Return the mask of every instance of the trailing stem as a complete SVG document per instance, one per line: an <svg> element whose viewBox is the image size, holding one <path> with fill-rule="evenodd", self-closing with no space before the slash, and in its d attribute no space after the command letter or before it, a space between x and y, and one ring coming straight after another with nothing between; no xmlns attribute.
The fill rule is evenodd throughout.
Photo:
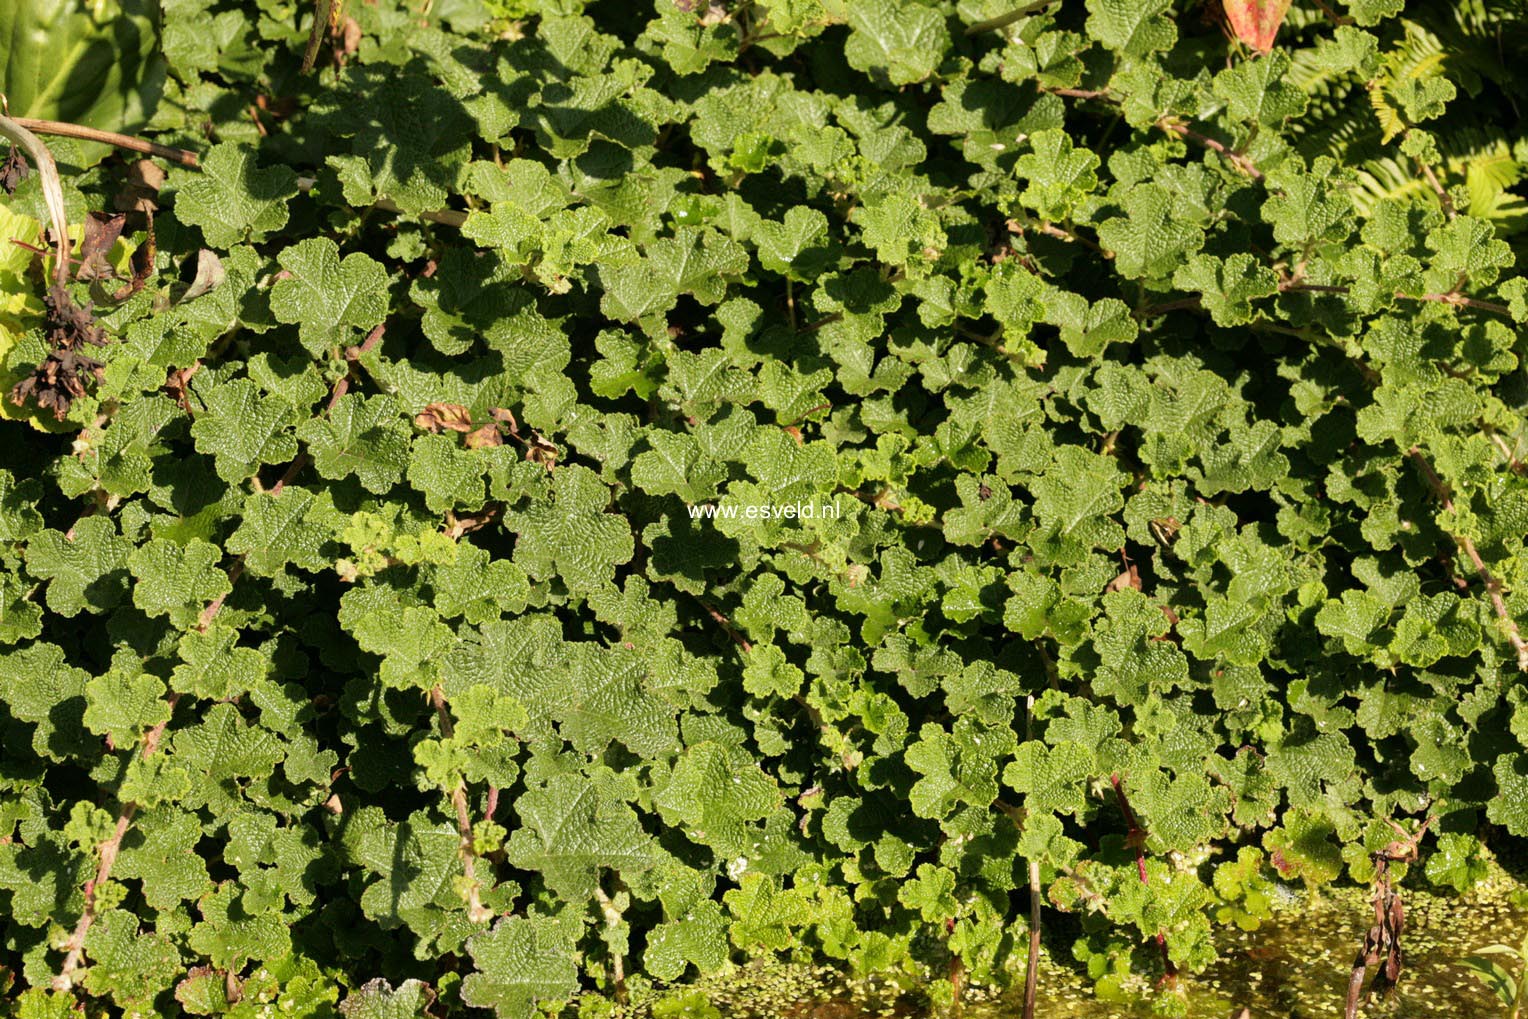
<svg viewBox="0 0 1528 1019"><path fill-rule="evenodd" d="M1158 126L1169 133L1176 134L1186 140L1194 142L1218 154L1238 170L1253 180L1262 180L1264 176L1252 160L1228 147L1224 143L1189 128L1185 125L1174 121L1164 120L1158 122Z"/></svg>
<svg viewBox="0 0 1528 1019"><path fill-rule="evenodd" d="M1028 863L1029 903L1029 937L1024 994L1023 1019L1034 1019L1036 1002L1039 955L1041 944L1041 893L1039 861L1031 859Z"/></svg>
<svg viewBox="0 0 1528 1019"><path fill-rule="evenodd" d="M52 987L59 991L68 991L73 987L75 972L82 961L84 942L98 914L97 891L109 880L120 850L122 840L130 826L139 805L135 801L126 801L121 807L111 836L98 847L99 858L96 875L84 885L85 907L64 947L65 955L58 974L52 981ZM169 721L168 717L148 731L142 743L141 758L147 761L158 748ZM172 692L167 699L172 716L179 696Z"/></svg>
<svg viewBox="0 0 1528 1019"><path fill-rule="evenodd" d="M476 874L477 853L475 849L465 782L458 778L448 796L455 814L460 841L459 851L465 877L469 919L476 923L488 923L495 914L481 902L481 884ZM430 700L437 714L442 736L450 740L454 734L454 726L442 689L437 685L430 690Z"/></svg>
<svg viewBox="0 0 1528 1019"><path fill-rule="evenodd" d="M626 983L623 953L614 949L614 937L606 942L610 948L611 970L617 1003L625 1006L629 999ZM615 935L623 919L622 912L600 885L595 884L595 896L600 906L608 930Z"/></svg>
<svg viewBox="0 0 1528 1019"><path fill-rule="evenodd" d="M1059 1L1057 0L1040 0L1026 4L1000 15L971 24L963 31L966 36L978 35L987 31L1002 29L1024 18L1041 11Z"/></svg>
<svg viewBox="0 0 1528 1019"><path fill-rule="evenodd" d="M1037 989L1038 966L1041 941L1040 911L1041 907L1040 873L1038 860L1030 858L1027 862L1028 870L1029 902L1029 936L1024 993L1023 1019L1034 1019ZM1032 694L1026 697L1025 730L1026 740L1033 738L1032 725L1034 698Z"/></svg>
<svg viewBox="0 0 1528 1019"><path fill-rule="evenodd" d="M958 953L951 952L948 967L948 977L951 987L951 998L952 1004L957 1012L961 1010L965 969L963 959ZM947 919L946 924L946 937L953 933L954 925L954 919Z"/></svg>
<svg viewBox="0 0 1528 1019"><path fill-rule="evenodd" d="M1134 848L1139 879L1144 886L1150 884L1146 863L1145 842L1147 832L1138 825L1124 789L1122 778L1116 773L1111 775L1110 780L1118 804L1127 822L1127 844ZM1171 959L1165 934L1160 932L1154 936L1161 955L1164 971L1163 981L1169 985L1176 982L1177 970Z"/></svg>
<svg viewBox="0 0 1528 1019"><path fill-rule="evenodd" d="M1505 602L1500 583L1485 563L1471 539L1463 535L1449 535L1456 545L1470 561L1486 590L1501 624L1504 635L1515 652L1519 671L1528 672L1528 644L1523 637ZM1412 446L1408 454L1420 471L1427 483L1448 513L1452 513L1454 508L1449 490L1419 447Z"/></svg>
<svg viewBox="0 0 1528 1019"><path fill-rule="evenodd" d="M67 991L73 987L75 973L82 960L85 939L96 919L99 908L95 898L95 892L109 880L120 850L122 841L139 807L135 801L126 801L121 805L111 836L98 847L98 864L95 876L84 885L85 907L64 947L65 956L58 973L51 982L54 990ZM178 703L179 693L171 692L166 699L169 709L168 716L145 734L140 753L141 759L147 761L158 749ZM198 618L195 629L204 634L226 600L227 591L207 606ZM243 571L243 558L239 557L228 571L230 590Z"/></svg>

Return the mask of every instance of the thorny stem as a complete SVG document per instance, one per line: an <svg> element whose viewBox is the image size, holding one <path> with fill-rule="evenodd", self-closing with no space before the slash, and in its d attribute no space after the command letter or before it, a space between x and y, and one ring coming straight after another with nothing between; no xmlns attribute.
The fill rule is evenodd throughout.
<svg viewBox="0 0 1528 1019"><path fill-rule="evenodd" d="M806 333L813 332L829 324L839 321L843 317L841 313L833 313L804 326L797 330L798 333Z"/></svg>
<svg viewBox="0 0 1528 1019"><path fill-rule="evenodd" d="M1328 5L1324 0L1313 0L1314 5L1334 23L1339 26L1350 25L1354 24L1352 18L1336 14Z"/></svg>
<svg viewBox="0 0 1528 1019"><path fill-rule="evenodd" d="M242 574L245 562L244 555L239 555L228 570L229 590L221 594L208 605L199 616L196 626L197 632L204 633L220 610L232 588Z"/></svg>
<svg viewBox="0 0 1528 1019"><path fill-rule="evenodd" d="M70 244L64 196L56 164L49 150L26 126L8 116L0 115L0 134L24 150L35 166L41 179L44 200L47 207L58 250L55 266L55 285L61 289L69 280L69 257Z"/></svg>
<svg viewBox="0 0 1528 1019"><path fill-rule="evenodd" d="M317 0L315 7L314 20L306 46L300 72L303 76L308 74L314 67L319 49L325 36L329 31L333 0Z"/></svg>
<svg viewBox="0 0 1528 1019"><path fill-rule="evenodd" d="M1442 303L1485 311L1511 318L1511 310L1506 305L1469 297L1455 292L1414 295L1396 292L1395 299ZM1135 312L1136 318L1144 318L1169 311L1199 307L1202 302L1199 296L1191 296L1145 307ZM1312 293L1347 294L1351 290L1348 286L1315 284L1287 280L1279 284L1279 291L1283 293L1307 292Z"/></svg>
<svg viewBox="0 0 1528 1019"><path fill-rule="evenodd" d="M18 117L13 119L20 125L36 133L76 139L106 144L122 149L159 157L189 168L199 168L199 157L194 152L157 143L146 139L71 123L42 119Z"/></svg>
<svg viewBox="0 0 1528 1019"><path fill-rule="evenodd" d="M1487 428L1486 433L1506 459L1508 468L1515 473L1521 473L1524 469L1524 464L1517 456L1514 451L1494 429Z"/></svg>
<svg viewBox="0 0 1528 1019"><path fill-rule="evenodd" d="M379 343L385 332L385 322L373 328L361 345L347 348L343 353L348 366ZM306 451L296 457L269 491L269 495L279 495L288 483L292 481L312 459ZM348 373L343 375L335 382L325 408L325 414L331 412L349 388L350 377Z"/></svg>
<svg viewBox="0 0 1528 1019"><path fill-rule="evenodd" d="M791 427L799 423L809 416L821 410L831 409L832 403L825 401L807 409L795 418L790 421L784 423L781 427Z"/></svg>
<svg viewBox="0 0 1528 1019"><path fill-rule="evenodd" d="M454 809L460 841L459 850L467 883L468 903L468 917L475 923L483 923L492 920L494 913L481 902L481 886L476 874L477 854L473 845L473 834L464 780L458 779L450 793L449 797ZM430 700L437 714L442 735L446 739L453 738L454 726L442 689L437 685L430 690Z"/></svg>
<svg viewBox="0 0 1528 1019"><path fill-rule="evenodd" d="M706 601L697 599L698 603L708 615L740 648L745 654L751 652L752 644L740 633L726 616ZM792 695L792 700L805 710L813 724L821 731L825 733L830 729L819 709L798 692Z"/></svg>
<svg viewBox="0 0 1528 1019"><path fill-rule="evenodd" d="M1033 227L1042 234L1061 240L1081 245L1106 259L1114 259L1114 253L1103 248L1099 244L1080 234L1048 222L1041 222ZM1017 232L1022 233L1024 229L1023 225L1010 220L1009 227Z"/></svg>
<svg viewBox="0 0 1528 1019"><path fill-rule="evenodd" d="M1471 539L1467 536L1450 534L1451 539L1470 561L1487 592L1508 641L1515 653L1520 671L1528 672L1528 643L1524 639L1503 598L1500 584L1483 560ZM1414 446L1407 452L1446 511L1451 514L1454 510L1450 491L1419 447Z"/></svg>
<svg viewBox="0 0 1528 1019"><path fill-rule="evenodd" d="M269 491L269 495L279 495L287 484L291 482L309 461L309 456L305 451L296 457ZM343 383L346 381L343 377L339 382ZM336 389L340 388L338 383Z"/></svg>
<svg viewBox="0 0 1528 1019"><path fill-rule="evenodd" d="M1111 99L1111 94L1107 89L1095 90L1073 88L1048 88L1043 91L1060 96L1083 99Z"/></svg>
<svg viewBox="0 0 1528 1019"><path fill-rule="evenodd" d="M1200 306L1202 302L1200 297L1192 296L1147 306L1135 312L1134 316L1139 319L1149 318L1175 310L1183 310L1196 308Z"/></svg>
<svg viewBox="0 0 1528 1019"><path fill-rule="evenodd" d="M1395 295L1400 298L1415 300L1438 302L1467 307L1488 311L1504 316L1511 317L1511 311L1506 305L1467 297L1461 294L1451 292L1447 293L1430 293L1417 296L1399 294Z"/></svg>
<svg viewBox="0 0 1528 1019"><path fill-rule="evenodd" d="M1046 672L1049 687L1053 690L1060 690L1058 670L1042 639L1033 642L1040 656Z"/></svg>

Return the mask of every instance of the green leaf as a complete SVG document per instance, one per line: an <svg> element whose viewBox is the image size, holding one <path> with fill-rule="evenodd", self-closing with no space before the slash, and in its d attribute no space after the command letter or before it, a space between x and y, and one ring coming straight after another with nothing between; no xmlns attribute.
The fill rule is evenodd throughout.
<svg viewBox="0 0 1528 1019"><path fill-rule="evenodd" d="M789 698L799 692L804 675L798 667L788 662L784 652L774 645L760 645L749 652L743 674L743 686L746 691L755 697L767 697L773 695Z"/></svg>
<svg viewBox="0 0 1528 1019"><path fill-rule="evenodd" d="M919 817L942 818L962 804L985 809L998 797L998 762L1014 748L1015 737L1011 730L985 728L970 718L956 719L953 733L933 723L924 723L919 732L919 739L907 747L905 755L907 765L921 776L913 786L908 799L913 809Z"/></svg>
<svg viewBox="0 0 1528 1019"><path fill-rule="evenodd" d="M467 946L476 968L461 983L462 1001L479 1008L491 1008L499 1019L530 1019L539 1003L557 1003L567 1000L578 990L578 970L574 962L573 949L578 927L542 915L502 917L491 930L473 937Z"/></svg>
<svg viewBox="0 0 1528 1019"><path fill-rule="evenodd" d="M1494 822L1502 825L1515 835L1528 834L1528 798L1528 754L1510 753L1497 758L1493 768L1498 790L1497 795L1489 800L1486 814Z"/></svg>
<svg viewBox="0 0 1528 1019"><path fill-rule="evenodd" d="M743 874L738 887L725 893L723 898L732 917L730 936L733 943L742 949L759 948L767 950L783 950L794 942L794 930L810 920L809 908L796 889L780 889L772 877L754 871Z"/></svg>
<svg viewBox="0 0 1528 1019"><path fill-rule="evenodd" d="M1086 25L1087 34L1124 58L1144 58L1155 52L1171 48L1177 39L1176 27L1163 13L1171 6L1169 0L1146 0L1140 3L1129 0L1087 0L1089 15Z"/></svg>
<svg viewBox="0 0 1528 1019"><path fill-rule="evenodd" d="M376 978L353 990L339 1005L340 1014L347 1019L414 1019L427 1014L427 1010L435 1001L436 995L429 985L413 978L402 981L396 989L383 978Z"/></svg>
<svg viewBox="0 0 1528 1019"><path fill-rule="evenodd" d="M144 673L128 676L114 672L91 679L85 687L86 703L83 719L85 726L93 732L106 736L117 746L131 747L151 729L169 719L172 707L164 700L166 689L164 681L156 676Z"/></svg>
<svg viewBox="0 0 1528 1019"><path fill-rule="evenodd" d="M463 448L452 433L436 434L425 433L414 438L412 455L406 458L408 479L411 486L424 494L426 504L433 512L442 513L457 507L475 510L481 507L485 498L484 475L489 466L487 459L475 450Z"/></svg>
<svg viewBox="0 0 1528 1019"><path fill-rule="evenodd" d="M782 799L776 782L762 771L743 749L707 741L689 747L678 761L668 782L655 799L655 804L668 822L682 827L693 840L712 847L723 858L752 855L758 830L753 823L767 818L781 807Z"/></svg>
<svg viewBox="0 0 1528 1019"><path fill-rule="evenodd" d="M589 592L610 584L616 567L630 561L635 548L629 527L621 517L607 513L611 492L588 467L572 465L556 469L550 498L533 503L529 509L505 514L505 527L518 535L514 561L538 580L557 576L572 591Z"/></svg>
<svg viewBox="0 0 1528 1019"><path fill-rule="evenodd" d="M132 131L152 118L165 84L165 64L156 51L159 35L159 13L155 5L129 0L109 9L83 7L67 0L43 0L7 8L0 16L0 64L5 68L0 92L7 96L9 115L64 121L112 131ZM94 158L100 159L108 150L102 150Z"/></svg>
<svg viewBox="0 0 1528 1019"><path fill-rule="evenodd" d="M1062 741L1051 747L1034 740L1019 745L1017 756L1004 767L1003 783L1023 794L1025 807L1034 817L1048 813L1076 814L1084 809L1086 786L1095 768L1094 756L1079 744Z"/></svg>
<svg viewBox="0 0 1528 1019"><path fill-rule="evenodd" d="M175 667L170 680L172 688L179 692L210 700L224 700L238 697L256 688L269 669L267 658L254 648L238 645L239 633L231 627L216 622L203 632L193 631L182 634L178 647L180 662Z"/></svg>
<svg viewBox="0 0 1528 1019"><path fill-rule="evenodd" d="M540 872L549 889L568 902L592 899L599 882L602 869L610 869L629 876L652 867L655 852L632 809L601 792L594 782L575 774L552 775L545 787L526 789L514 806L524 825L514 831L506 847L506 856L515 867Z"/></svg>
<svg viewBox="0 0 1528 1019"><path fill-rule="evenodd" d="M1098 228L1099 242L1114 252L1119 271L1126 279L1165 278L1197 252L1204 242L1204 231L1175 214L1171 194L1161 184L1147 183L1132 188L1123 198L1123 216L1106 219Z"/></svg>
<svg viewBox="0 0 1528 1019"><path fill-rule="evenodd" d="M120 536L111 520L103 516L91 516L79 521L68 534L49 529L33 536L25 549L28 572L48 582L46 601L49 610L67 617L76 616L81 610L100 613L114 607L126 592L128 559L133 544Z"/></svg>
<svg viewBox="0 0 1528 1019"><path fill-rule="evenodd" d="M1214 93L1226 101L1229 114L1236 119L1256 125L1277 126L1287 119L1302 114L1306 106L1306 95L1296 86L1287 81L1291 66L1289 55L1280 49L1259 59L1244 61L1217 73L1213 83Z"/></svg>
<svg viewBox="0 0 1528 1019"><path fill-rule="evenodd" d="M336 538L342 519L328 490L319 491L288 485L280 494L254 493L245 498L243 520L227 541L227 550L243 556L247 571L257 576L273 576L289 563L309 571L320 571L333 562L321 552L326 544Z"/></svg>
<svg viewBox="0 0 1528 1019"><path fill-rule="evenodd" d="M817 210L795 205L786 211L783 222L763 221L753 230L759 261L763 268L799 281L812 281L832 263L834 252L827 218Z"/></svg>
<svg viewBox="0 0 1528 1019"><path fill-rule="evenodd" d="M1279 282L1273 271L1246 254L1237 253L1224 260L1205 254L1196 255L1176 270L1173 276L1173 286L1202 294L1204 305L1217 325L1228 327L1246 324L1254 318L1252 301L1276 294Z"/></svg>
<svg viewBox="0 0 1528 1019"><path fill-rule="evenodd" d="M349 344L356 334L381 324L387 312L388 277L384 267L365 254L353 253L341 259L337 245L327 238L311 238L283 250L277 260L288 277L278 280L271 289L270 308L278 321L299 325L299 337L304 347L316 357L332 347Z"/></svg>
<svg viewBox="0 0 1528 1019"><path fill-rule="evenodd" d="M25 479L18 482L10 471L0 469L0 542L20 542L43 528L45 522L35 506L43 491L37 479Z"/></svg>
<svg viewBox="0 0 1528 1019"><path fill-rule="evenodd" d="M179 954L169 938L162 934L142 931L137 917L121 908L103 911L87 933L84 946L89 965L84 974L84 986L91 994L107 996L125 1011L152 1006L152 998L167 989L181 970Z"/></svg>
<svg viewBox="0 0 1528 1019"><path fill-rule="evenodd" d="M900 86L922 81L936 71L950 45L950 36L943 16L939 11L920 2L895 4L888 0L862 0L847 6L849 24L852 30L844 49L844 56L850 66L869 75L875 80Z"/></svg>
<svg viewBox="0 0 1528 1019"><path fill-rule="evenodd" d="M1307 171L1300 160L1285 162L1268 175L1267 184L1276 191L1264 204L1262 214L1264 221L1272 225L1275 239L1284 244L1294 246L1343 237L1351 230L1352 201L1347 192L1348 181L1331 158L1323 156L1316 158Z"/></svg>
<svg viewBox="0 0 1528 1019"><path fill-rule="evenodd" d="M263 394L250 379L236 379L213 387L203 394L205 409L191 425L198 451L215 455L218 476L229 482L238 482L252 475L263 465L287 462L297 456L298 446L291 429L297 419L297 410L286 401Z"/></svg>
<svg viewBox="0 0 1528 1019"><path fill-rule="evenodd" d="M353 475L369 491L380 494L388 491L398 481L409 464L409 432L396 398L388 394L367 397L348 392L333 404L325 417L307 420L297 428L297 436L305 443L313 457L315 469L326 479L337 480Z"/></svg>
<svg viewBox="0 0 1528 1019"><path fill-rule="evenodd" d="M716 231L682 227L670 238L662 238L649 245L641 261L600 268L600 279L604 292L600 307L605 315L618 321L632 322L664 315L672 309L681 295L692 295L703 304L716 304L723 298L729 276L736 276L746 271L749 259L741 244Z"/></svg>
<svg viewBox="0 0 1528 1019"><path fill-rule="evenodd" d="M194 539L183 545L168 541L154 540L135 549L128 558L128 566L134 579L133 603L149 615L167 615L172 625L183 629L194 623L206 604L227 594L232 589L227 574L217 566L222 552L210 543Z"/></svg>
<svg viewBox="0 0 1528 1019"><path fill-rule="evenodd" d="M1062 130L1043 130L1032 135L1029 140L1032 151L1023 154L1014 165L1014 174L1026 184L1019 200L1043 219L1054 221L1071 220L1073 210L1098 186L1097 170L1100 164L1098 156L1088 149L1074 146L1072 139Z"/></svg>
<svg viewBox="0 0 1528 1019"><path fill-rule="evenodd" d="M724 965L728 956L727 927L720 903L706 898L682 915L656 926L649 936L643 958L643 968L657 979L671 981L679 979L691 963L703 974L716 971Z"/></svg>
<svg viewBox="0 0 1528 1019"><path fill-rule="evenodd" d="M297 175L285 166L257 168L255 151L234 143L222 143L212 147L201 159L199 173L185 175L175 192L175 212L184 223L200 227L208 244L218 248L230 248L242 242L260 240L285 226L288 218L287 202L298 194Z"/></svg>

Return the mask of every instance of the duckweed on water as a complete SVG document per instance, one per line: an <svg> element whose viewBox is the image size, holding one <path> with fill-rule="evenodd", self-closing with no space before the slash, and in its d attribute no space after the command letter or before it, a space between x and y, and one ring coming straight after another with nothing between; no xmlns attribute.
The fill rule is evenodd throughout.
<svg viewBox="0 0 1528 1019"><path fill-rule="evenodd" d="M1247 1009L1253 1019L1324 1019L1341 1016L1352 959L1371 918L1366 889L1346 888L1321 897L1298 895L1276 906L1273 916L1252 932L1224 926L1216 930L1217 961L1198 979L1185 981L1178 998L1166 1000L1139 986L1135 1003L1101 1000L1086 977L1046 952L1041 964L1036 1014L1044 1019L1106 1019L1174 1013L1193 1019L1225 1019ZM921 1019L950 1014L929 1004L927 980L855 980L831 967L772 962L731 968L683 990L641 989L627 1009L587 998L579 1011L581 1019ZM1367 1019L1484 1019L1498 1014L1494 998L1458 964L1461 957L1480 946L1528 928L1528 891L1498 880L1467 897L1445 897L1407 890L1406 963L1398 991L1388 1000L1367 1002L1359 1014ZM963 1019L1018 1019L1022 1008L1019 988L1001 994L981 986L968 989L962 1008Z"/></svg>

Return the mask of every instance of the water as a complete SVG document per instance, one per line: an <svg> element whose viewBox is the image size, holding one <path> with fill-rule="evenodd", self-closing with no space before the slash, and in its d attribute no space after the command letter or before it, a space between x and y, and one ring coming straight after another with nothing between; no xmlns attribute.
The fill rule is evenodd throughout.
<svg viewBox="0 0 1528 1019"><path fill-rule="evenodd" d="M1255 931L1218 927L1215 938L1220 959L1203 974L1183 981L1182 1005L1189 1019L1230 1019L1248 1008L1252 1019L1325 1019L1342 1017L1353 958L1373 917L1365 890L1353 889L1319 898L1300 896L1279 909ZM1494 1019L1505 1012L1488 990L1458 964L1459 958L1494 942L1517 944L1528 931L1528 911L1518 904L1524 895L1504 885L1463 898L1434 896L1402 889L1408 917L1403 942L1407 957L1399 988L1388 1000L1366 1002L1358 1014L1367 1019ZM852 984L823 967L774 965L745 967L700 983L717 1014L725 1019L870 1019L876 1017L927 1019L934 1013L916 998L884 982ZM1044 956L1040 972L1036 1014L1041 1019L1120 1019L1153 1014L1151 1008L1099 1001L1086 978L1064 962ZM962 1011L963 1019L1017 1019L1021 1014L1020 992L1014 989L992 999L978 987ZM672 1014L703 1019L705 1010L686 1010Z"/></svg>
<svg viewBox="0 0 1528 1019"><path fill-rule="evenodd" d="M1282 910L1255 932L1221 931L1216 941L1222 958L1197 981L1228 999L1235 1008L1247 1007L1255 1018L1322 1019L1342 1016L1354 955L1373 918L1364 893L1355 892L1321 900L1299 902ZM1389 1000L1368 1002L1359 1012L1364 1016L1386 1016L1395 1019L1486 1019L1503 1013L1491 992L1459 965L1458 959L1490 943L1506 941L1516 945L1528 929L1528 912L1511 904L1506 895L1487 893L1467 899L1428 896L1403 890L1401 895L1408 910L1402 944L1407 954L1400 984Z"/></svg>

